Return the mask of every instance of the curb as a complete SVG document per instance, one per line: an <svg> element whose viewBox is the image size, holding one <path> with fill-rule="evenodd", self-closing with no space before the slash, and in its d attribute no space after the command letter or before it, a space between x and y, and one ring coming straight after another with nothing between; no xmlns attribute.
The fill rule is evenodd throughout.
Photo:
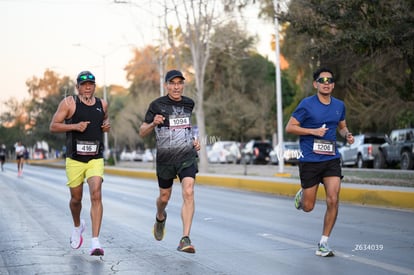
<svg viewBox="0 0 414 275"><path fill-rule="evenodd" d="M390 208L396 208L414 210L414 189L406 188L395 188L387 186L369 185L368 186L342 183L340 194L340 201L360 205L380 206ZM278 178L242 177L221 175L201 174L197 174L197 184L238 189L248 191L258 192L290 197L294 197L300 186L300 181L287 178ZM105 173L107 174L130 177L156 180L155 171L146 171L133 169L105 167ZM64 165L48 162L31 163L33 164L46 166L52 168L58 168L65 169ZM319 188L317 198L321 200L325 199L324 188Z"/></svg>
<svg viewBox="0 0 414 275"><path fill-rule="evenodd" d="M414 190L408 190L404 191L388 189L384 189L379 186L375 186L372 188L365 188L363 185L357 188L347 186L346 184L342 184L340 194L340 201L345 202L362 205L382 206L384 207L410 209L414 211ZM294 197L300 187L300 181L296 180L288 181L285 179L278 178L265 180L266 179L241 178L233 177L217 176L197 175L197 183L215 186L234 188L250 191L274 194L283 196ZM324 188L319 188L317 198L320 200L325 199L325 195Z"/></svg>

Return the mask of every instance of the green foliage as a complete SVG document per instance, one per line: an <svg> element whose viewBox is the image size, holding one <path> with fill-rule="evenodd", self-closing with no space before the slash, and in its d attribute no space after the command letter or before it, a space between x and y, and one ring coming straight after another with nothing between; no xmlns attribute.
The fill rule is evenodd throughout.
<svg viewBox="0 0 414 275"><path fill-rule="evenodd" d="M20 129L16 127L7 128L2 126L0 126L0 144L5 144L6 148L6 149L9 153L13 153L14 151L14 145L16 141L20 140L25 143L25 141L22 137L22 133Z"/></svg>
<svg viewBox="0 0 414 275"><path fill-rule="evenodd" d="M33 99L30 109L31 116L35 123L33 125L31 133L32 133L32 142L34 143L40 140L46 140L51 148L61 149L65 142L65 134L63 133L55 134L50 132L49 127L51 120L53 116L56 111L59 104L62 99L67 96L74 93L74 86L67 78L67 82L62 83L57 92L51 94L41 100Z"/></svg>
<svg viewBox="0 0 414 275"><path fill-rule="evenodd" d="M409 0L397 0L381 1L359 0L338 1L334 0L291 0L288 12L280 17L282 22L288 26L282 51L290 62L289 75L296 78L296 82L300 88L297 99L307 96L312 92L311 83L311 74L318 66L327 66L332 68L336 74L336 80L334 96L344 100L347 106L347 123L354 132L388 132L411 119L408 111L414 109L414 34L413 30L414 14L414 2Z"/></svg>
<svg viewBox="0 0 414 275"><path fill-rule="evenodd" d="M250 37L233 22L219 28L213 38L209 65L207 67L205 85L205 102L206 126L208 135L224 140L246 141L252 138L269 138L275 130L275 120L276 116L275 107L275 68L273 63L254 51L254 38ZM289 93L285 94L289 97Z"/></svg>
<svg viewBox="0 0 414 275"><path fill-rule="evenodd" d="M412 110L404 110L400 112L398 112L398 123L397 128L413 128L414 126L414 111Z"/></svg>
<svg viewBox="0 0 414 275"><path fill-rule="evenodd" d="M112 166L116 165L115 164L115 158L111 155L106 161L105 165Z"/></svg>

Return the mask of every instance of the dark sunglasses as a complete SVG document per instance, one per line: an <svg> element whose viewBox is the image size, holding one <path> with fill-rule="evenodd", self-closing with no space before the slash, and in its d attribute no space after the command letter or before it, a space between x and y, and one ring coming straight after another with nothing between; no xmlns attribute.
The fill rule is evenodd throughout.
<svg viewBox="0 0 414 275"><path fill-rule="evenodd" d="M329 84L334 83L334 78L330 77L323 77L319 78L315 81L322 84L328 83Z"/></svg>
<svg viewBox="0 0 414 275"><path fill-rule="evenodd" d="M79 76L79 79L82 80L95 80L95 77L93 75L89 74L85 75L83 75Z"/></svg>

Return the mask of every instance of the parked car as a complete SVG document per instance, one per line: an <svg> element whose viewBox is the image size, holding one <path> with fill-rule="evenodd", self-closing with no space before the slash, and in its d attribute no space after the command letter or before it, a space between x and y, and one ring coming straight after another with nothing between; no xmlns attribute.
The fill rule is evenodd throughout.
<svg viewBox="0 0 414 275"><path fill-rule="evenodd" d="M272 150L272 144L268 141L252 140L245 144L241 151L242 157L242 162L248 164L266 164L270 162L270 153Z"/></svg>
<svg viewBox="0 0 414 275"><path fill-rule="evenodd" d="M35 149L33 153L32 158L35 160L42 160L47 158L47 152L43 149Z"/></svg>
<svg viewBox="0 0 414 275"><path fill-rule="evenodd" d="M208 161L211 163L239 163L241 159L241 153L239 148L240 144L238 142L232 141L217 141L212 145L211 149L207 151Z"/></svg>
<svg viewBox="0 0 414 275"><path fill-rule="evenodd" d="M120 160L123 161L133 161L134 159L134 157L135 151L131 151L123 150L120 155Z"/></svg>
<svg viewBox="0 0 414 275"><path fill-rule="evenodd" d="M338 149L340 156L341 164L343 167L348 166L355 166L359 168L372 168L374 161L374 156L377 154L379 146L386 142L384 134L362 134L360 135L355 135L353 144L346 143L346 144Z"/></svg>
<svg viewBox="0 0 414 275"><path fill-rule="evenodd" d="M270 153L270 156L272 164L278 164L281 157L283 157L284 161L284 163L289 164L295 165L299 163L299 160L302 155L302 153L300 149L300 146L298 142L283 142L283 149L280 149L280 144L276 145Z"/></svg>
<svg viewBox="0 0 414 275"><path fill-rule="evenodd" d="M391 131L390 136L386 136L386 142L379 147L378 152L375 156L374 161L374 168L378 169L390 167L394 167L399 165L401 170L410 170L414 168L414 128L407 128L405 129L398 129Z"/></svg>

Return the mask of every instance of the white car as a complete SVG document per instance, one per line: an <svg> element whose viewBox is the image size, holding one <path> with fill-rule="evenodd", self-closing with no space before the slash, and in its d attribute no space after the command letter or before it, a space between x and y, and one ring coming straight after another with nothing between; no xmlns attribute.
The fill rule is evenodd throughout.
<svg viewBox="0 0 414 275"><path fill-rule="evenodd" d="M123 150L120 155L120 160L123 161L133 161L134 159L135 152L133 151L129 151Z"/></svg>
<svg viewBox="0 0 414 275"><path fill-rule="evenodd" d="M153 151L150 149L145 149L144 153L142 155L142 161L145 162L152 162L154 161L154 157L155 153L153 155Z"/></svg>
<svg viewBox="0 0 414 275"><path fill-rule="evenodd" d="M207 152L208 157L208 161L211 163L239 163L241 158L241 155L239 147L240 146L238 142L232 141L217 141L212 145L211 149Z"/></svg>

